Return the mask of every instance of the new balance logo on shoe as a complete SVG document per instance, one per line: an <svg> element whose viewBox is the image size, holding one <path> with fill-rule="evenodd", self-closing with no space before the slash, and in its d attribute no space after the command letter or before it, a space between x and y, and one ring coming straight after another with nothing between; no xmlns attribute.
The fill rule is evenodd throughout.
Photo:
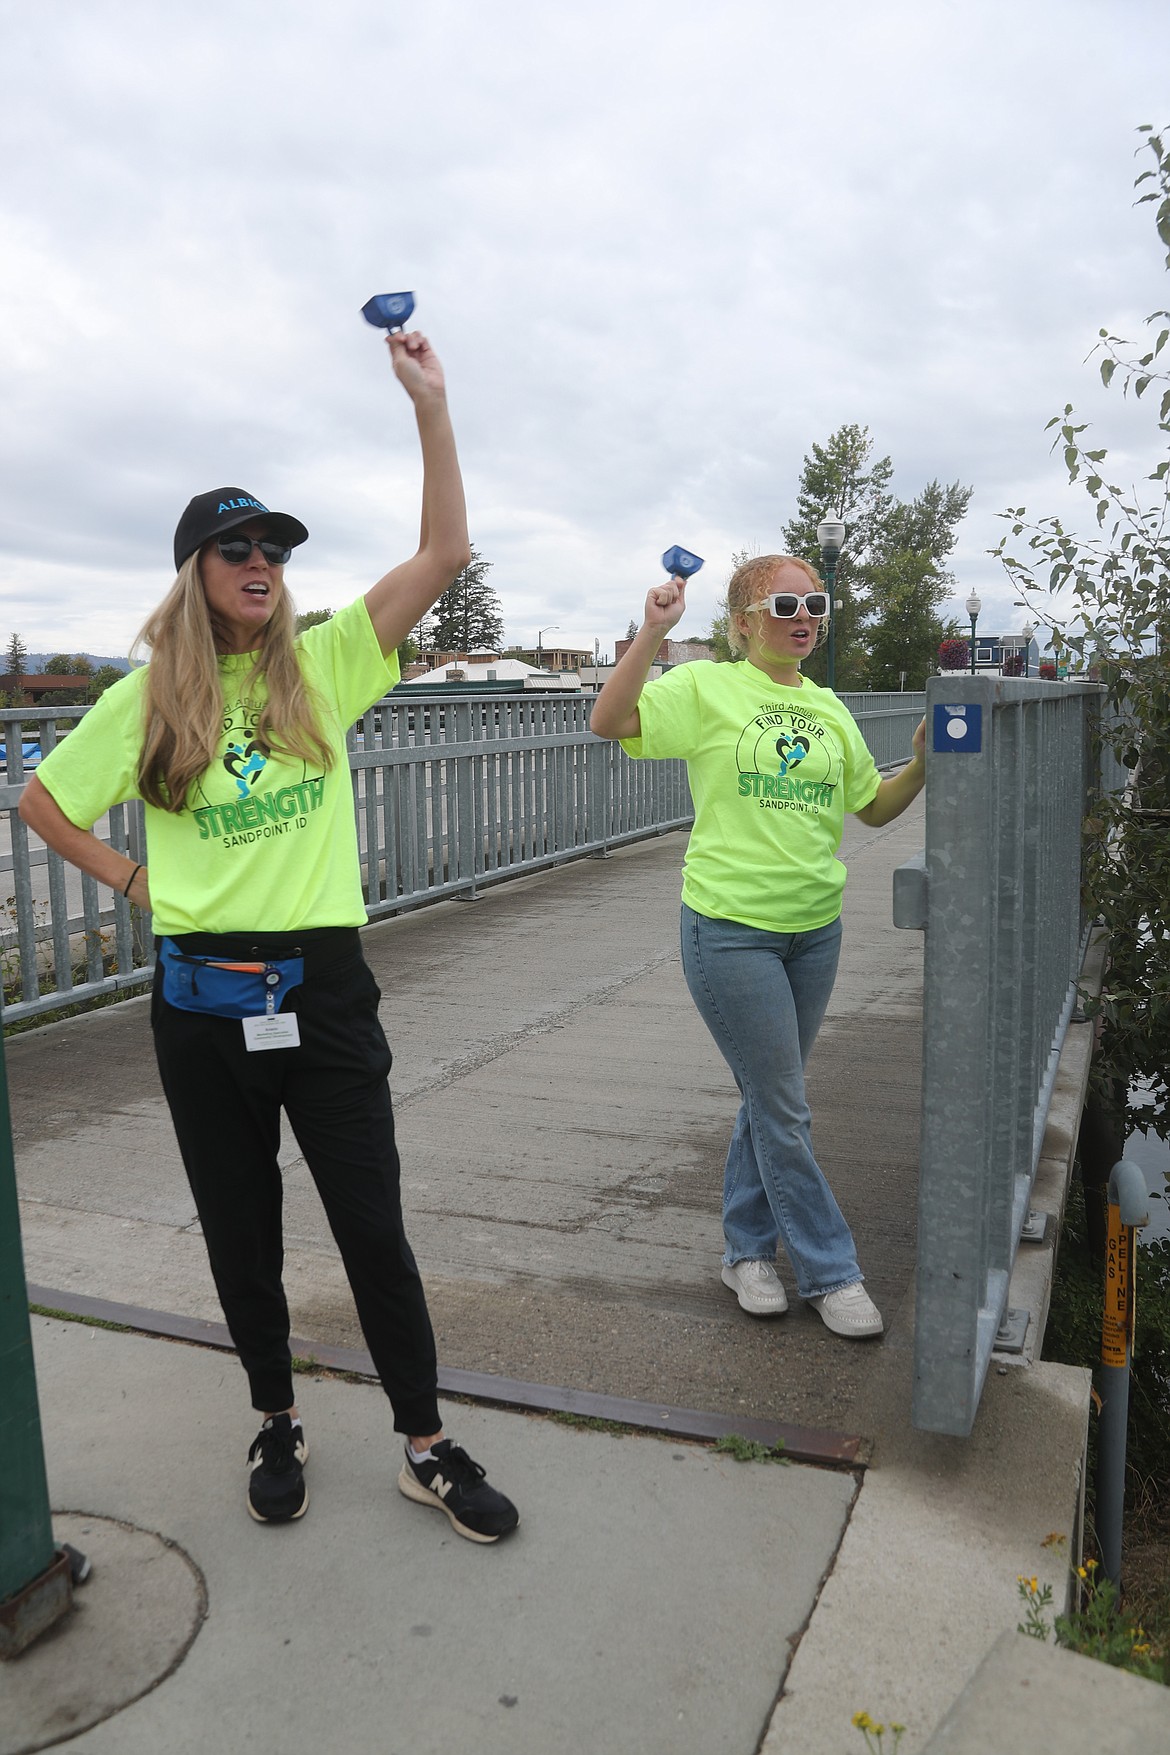
<svg viewBox="0 0 1170 1755"><path fill-rule="evenodd" d="M399 1490L410 1500L444 1511L457 1533L475 1542L492 1543L516 1528L519 1522L519 1513L511 1501L487 1483L485 1469L471 1458L466 1451L446 1438L433 1445L431 1457L419 1461L412 1456L408 1440L403 1464L398 1479Z"/></svg>

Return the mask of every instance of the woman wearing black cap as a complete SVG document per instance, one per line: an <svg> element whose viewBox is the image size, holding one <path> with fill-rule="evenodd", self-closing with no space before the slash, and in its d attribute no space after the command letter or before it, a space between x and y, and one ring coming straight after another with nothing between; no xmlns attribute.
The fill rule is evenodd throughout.
<svg viewBox="0 0 1170 1755"><path fill-rule="evenodd" d="M320 1193L349 1277L363 1331L407 1447L398 1483L405 1496L444 1511L461 1535L488 1543L517 1526L518 1513L465 1451L443 1436L436 1398L436 1353L420 1277L403 1228L385 1038L377 1017L379 991L359 948L363 906L345 729L399 679L396 649L470 558L463 491L440 363L424 337L415 332L387 337L395 372L414 404L423 458L421 537L417 553L332 619L297 636L283 566L309 533L299 521L232 487L195 496L175 531L176 583L141 633L152 660L112 687L42 764L21 798L21 817L59 854L152 913L159 946L151 1013L158 1064L225 1315L264 1425L249 1451L248 1511L260 1522L288 1522L306 1511L305 1438L293 1396L281 1225L280 1114L284 1109ZM144 800L150 873L93 836L91 825L113 805L136 796Z"/></svg>

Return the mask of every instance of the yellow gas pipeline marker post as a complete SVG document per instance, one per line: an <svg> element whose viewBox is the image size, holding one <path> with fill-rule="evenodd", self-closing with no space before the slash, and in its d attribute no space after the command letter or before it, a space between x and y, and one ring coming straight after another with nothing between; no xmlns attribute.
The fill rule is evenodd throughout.
<svg viewBox="0 0 1170 1755"><path fill-rule="evenodd" d="M1107 1231L1101 1357L1095 1378L1100 1403L1096 1508L1096 1524L1105 1575L1120 1589L1128 1401L1136 1300L1135 1276L1136 1260L1135 1228L1148 1223L1148 1191L1141 1167L1123 1157L1112 1169L1108 1185Z"/></svg>

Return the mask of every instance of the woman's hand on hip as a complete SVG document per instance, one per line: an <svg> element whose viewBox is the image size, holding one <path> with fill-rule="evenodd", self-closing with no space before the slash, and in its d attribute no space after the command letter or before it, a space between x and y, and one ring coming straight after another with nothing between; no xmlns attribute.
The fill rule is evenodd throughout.
<svg viewBox="0 0 1170 1755"><path fill-rule="evenodd" d="M151 906L148 872L146 865L141 865L133 877L128 889L124 892L132 904L148 912Z"/></svg>

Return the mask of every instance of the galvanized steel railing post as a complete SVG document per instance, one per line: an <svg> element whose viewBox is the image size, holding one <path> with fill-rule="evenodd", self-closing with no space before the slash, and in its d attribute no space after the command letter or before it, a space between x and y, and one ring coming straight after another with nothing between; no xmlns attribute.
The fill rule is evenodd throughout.
<svg viewBox="0 0 1170 1755"><path fill-rule="evenodd" d="M928 690L926 880L929 900L928 967L924 984L922 1162L949 1166L943 1185L925 1176L919 1184L917 1334L931 1338L915 1363L914 1423L940 1402L954 1412L948 1430L969 1431L979 1391L971 1372L972 1349L988 1355L993 1334L985 1290L990 1269L991 1217L987 1202L990 1151L991 969L995 838L988 781L990 770L990 682L969 678L960 696L954 683L939 684L963 712L930 719L948 704L946 696ZM959 723L968 728L964 739L952 732ZM945 968L937 967L939 951L945 950Z"/></svg>
<svg viewBox="0 0 1170 1755"><path fill-rule="evenodd" d="M921 1428L965 1436L972 1428L993 1346L1023 1346L1024 1341L1002 1330L1010 1276L1027 1211L1057 1067L1087 937L1080 902L1081 828L1087 790L1095 781L1086 755L1090 710L1098 705L1100 687L962 676L932 679L928 689L926 848L923 859L902 868L895 879L895 924L925 927L923 1087L913 1423Z"/></svg>

